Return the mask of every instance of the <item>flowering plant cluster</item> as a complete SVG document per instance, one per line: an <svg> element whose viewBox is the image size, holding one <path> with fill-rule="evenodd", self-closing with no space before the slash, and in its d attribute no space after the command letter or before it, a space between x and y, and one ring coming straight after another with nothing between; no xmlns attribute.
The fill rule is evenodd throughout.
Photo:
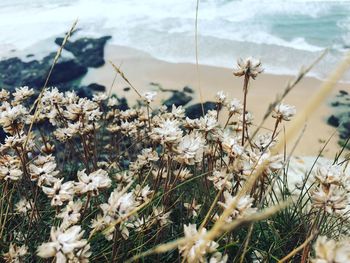
<svg viewBox="0 0 350 263"><path fill-rule="evenodd" d="M217 108L196 119L187 118L182 107L156 107L153 103L156 92L145 93L139 106L120 111L116 96L108 97L105 93L95 94L92 99L80 98L73 91L64 93L55 88L47 88L38 96L28 87L17 88L12 94L4 89L0 91L0 125L7 135L0 147L0 179L1 195L0 208L1 256L5 262L104 262L122 262L139 258L156 262L249 262L271 262L286 255L318 230L326 234L336 229L339 235L345 235L349 200L348 178L341 166L319 167L312 186L299 195L310 198L299 198L286 210L277 210L273 218L256 220L265 209L285 200L291 195L286 178L288 159L282 154L275 154L272 150L277 141L284 122L291 120L296 112L294 107L283 103L277 104L270 116L275 118L275 126L267 132L252 133L255 128L252 115L248 110L246 99L250 79L255 79L262 71L260 62L250 59L240 61L234 75L244 77L244 103L236 98L230 99L222 92L218 92L216 98ZM347 242L340 244L321 238L316 243L316 255L310 248L294 258L314 258L313 262L348 262L350 250ZM299 222L297 237L285 228L289 221ZM260 172L247 192L245 187L258 170ZM176 244L167 248L162 244L178 238ZM327 252L326 243L335 249ZM303 209L304 203L311 203L310 207ZM259 221L257 227L253 227L253 221ZM219 117L226 119L223 124ZM306 215L313 216L305 220Z"/></svg>

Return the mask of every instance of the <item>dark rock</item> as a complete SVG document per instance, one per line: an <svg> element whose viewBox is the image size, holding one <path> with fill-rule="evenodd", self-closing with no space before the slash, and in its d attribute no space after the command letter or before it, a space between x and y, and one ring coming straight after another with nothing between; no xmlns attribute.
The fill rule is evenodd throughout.
<svg viewBox="0 0 350 263"><path fill-rule="evenodd" d="M176 92L173 92L172 96L164 102L164 105L168 107L166 108L171 108L173 104L174 105L177 107L179 106L183 106L185 105L192 100L192 97L183 92L178 91L174 91Z"/></svg>
<svg viewBox="0 0 350 263"><path fill-rule="evenodd" d="M334 127L338 127L339 125L339 118L334 115L332 115L328 118L327 122L328 124Z"/></svg>
<svg viewBox="0 0 350 263"><path fill-rule="evenodd" d="M18 58L11 58L4 60L0 61L0 86L6 88L14 89L14 86L18 85L18 84L21 79L21 73L23 69L25 64Z"/></svg>
<svg viewBox="0 0 350 263"><path fill-rule="evenodd" d="M1 127L0 129L0 143L3 144L4 143L7 136L7 135L3 129Z"/></svg>
<svg viewBox="0 0 350 263"><path fill-rule="evenodd" d="M331 106L336 107L338 107L341 103L338 101L333 101L335 102L331 102Z"/></svg>
<svg viewBox="0 0 350 263"><path fill-rule="evenodd" d="M186 108L185 110L186 116L192 119L198 118L202 116L202 108L201 103L197 103ZM216 108L216 104L217 103L208 101L208 102L203 103L204 111L205 115L209 110L215 110Z"/></svg>
<svg viewBox="0 0 350 263"><path fill-rule="evenodd" d="M81 87L77 87L74 89L79 97L83 98L85 97L89 99L92 99L93 95L93 93L91 89L90 89L86 86L79 86Z"/></svg>
<svg viewBox="0 0 350 263"><path fill-rule="evenodd" d="M186 85L183 89L183 92L186 92L192 94L194 93L194 90L191 88L187 86Z"/></svg>
<svg viewBox="0 0 350 263"><path fill-rule="evenodd" d="M24 86L26 85L32 88L41 88L44 84L54 59L56 53L51 53L40 61L35 60L27 62L23 62L18 58L11 58L6 60L0 61L0 85L6 88L11 89L18 86ZM55 85L77 79L83 76L87 72L87 68L81 65L75 59L60 58L57 62L50 77L48 85Z"/></svg>
<svg viewBox="0 0 350 263"><path fill-rule="evenodd" d="M120 110L124 111L129 109L128 103L126 98L124 97L120 98L118 98L119 105L116 107Z"/></svg>
<svg viewBox="0 0 350 263"><path fill-rule="evenodd" d="M338 130L339 130L339 136L341 139L345 139L349 138L350 134L350 120L349 120L345 122L342 122Z"/></svg>
<svg viewBox="0 0 350 263"><path fill-rule="evenodd" d="M131 88L129 87L125 87L124 86L123 91L127 91L125 92L130 91Z"/></svg>
<svg viewBox="0 0 350 263"><path fill-rule="evenodd" d="M87 68L74 59L70 59L64 58L61 57L55 65L49 81L49 85L53 85L78 79L87 73ZM48 62L49 68L52 65L55 54L56 53L51 53L51 54L43 59L44 62Z"/></svg>
<svg viewBox="0 0 350 263"><path fill-rule="evenodd" d="M93 91L102 92L106 91L106 87L102 85L96 83L92 83L90 84L86 87Z"/></svg>
<svg viewBox="0 0 350 263"><path fill-rule="evenodd" d="M34 56L34 54L27 54L26 57L29 58Z"/></svg>
<svg viewBox="0 0 350 263"><path fill-rule="evenodd" d="M104 37L95 39L93 38L82 38L77 40L73 42L68 41L64 47L64 49L72 53L77 59L80 63L86 67L100 67L105 63L104 58L104 47L106 43L112 36L106 36ZM64 38L56 38L55 43L61 45Z"/></svg>
<svg viewBox="0 0 350 263"><path fill-rule="evenodd" d="M341 90L338 92L342 95L348 95L349 93L347 91Z"/></svg>

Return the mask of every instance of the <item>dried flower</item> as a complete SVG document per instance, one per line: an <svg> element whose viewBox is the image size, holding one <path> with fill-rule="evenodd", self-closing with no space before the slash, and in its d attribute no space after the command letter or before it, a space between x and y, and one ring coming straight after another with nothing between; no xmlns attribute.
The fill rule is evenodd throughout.
<svg viewBox="0 0 350 263"><path fill-rule="evenodd" d="M221 138L222 146L223 149L229 156L234 157L242 155L244 153L243 148L240 144L239 140L240 139L236 137L238 136L234 136L228 132L225 132Z"/></svg>
<svg viewBox="0 0 350 263"><path fill-rule="evenodd" d="M224 104L224 103L226 99L226 95L223 91L219 91L218 93L217 91L216 98L216 102L219 104Z"/></svg>
<svg viewBox="0 0 350 263"><path fill-rule="evenodd" d="M341 167L336 165L331 165L333 166L322 166L318 167L316 173L315 178L322 184L327 185L331 184L338 185L342 185L342 184L346 178L346 177Z"/></svg>
<svg viewBox="0 0 350 263"><path fill-rule="evenodd" d="M208 179L213 182L215 189L219 190L226 189L230 191L232 188L232 184L233 174L225 172L227 171L224 168L219 171L217 170L213 172L212 176L209 176Z"/></svg>
<svg viewBox="0 0 350 263"><path fill-rule="evenodd" d="M291 118L296 114L296 110L294 106L288 105L283 103L279 103L274 109L274 111L272 117L277 119L281 121L281 120L290 121Z"/></svg>
<svg viewBox="0 0 350 263"><path fill-rule="evenodd" d="M30 211L31 211L34 205L34 203L31 199L31 201L26 200L25 198L21 198L20 201L17 202L15 206L15 211L23 215L25 215Z"/></svg>
<svg viewBox="0 0 350 263"><path fill-rule="evenodd" d="M51 241L43 244L38 247L37 251L37 255L42 258L46 258L55 257L57 262L65 262L76 259L83 258L87 259L91 254L86 248L87 244L87 240L81 238L85 232L81 230L81 226L73 226L65 230L58 228L52 227L50 235ZM83 262L81 261L74 261L77 262ZM81 253L83 249L84 253Z"/></svg>
<svg viewBox="0 0 350 263"><path fill-rule="evenodd" d="M151 91L147 92L146 91L143 95L144 100L148 103L148 104L152 102L157 95L157 92Z"/></svg>
<svg viewBox="0 0 350 263"><path fill-rule="evenodd" d="M3 254L3 259L4 259L6 263L19 263L24 262L24 259L25 257L28 253L28 248L26 245L18 246L16 244L10 243L9 250L8 252Z"/></svg>
<svg viewBox="0 0 350 263"><path fill-rule="evenodd" d="M229 102L228 102L226 106L230 114L241 114L243 110L243 106L240 101L241 100L239 100L235 98L233 99Z"/></svg>
<svg viewBox="0 0 350 263"><path fill-rule="evenodd" d="M206 232L206 228L201 228L199 232L197 230L195 224L191 224L187 225L184 225L184 233L187 240L186 244L179 245L179 250L183 259L187 262L191 263L198 262L205 262L205 257L207 253L215 252L218 246L217 242L212 241L208 241L204 239Z"/></svg>
<svg viewBox="0 0 350 263"><path fill-rule="evenodd" d="M80 220L80 216L81 216L80 212L82 208L82 203L80 200L74 201L76 202L71 201L68 203L56 217L59 218L63 219L62 223L61 224L61 229L66 229L71 226L75 224Z"/></svg>
<svg viewBox="0 0 350 263"><path fill-rule="evenodd" d="M253 208L252 206L254 199L246 195L241 197L237 200L237 196L233 196L227 191L224 192L225 203L219 202L217 203L225 209L232 206L234 203L236 204L234 209L232 213L228 219L227 217L227 222L231 222L234 218L239 218L252 214L256 212L256 208Z"/></svg>
<svg viewBox="0 0 350 263"><path fill-rule="evenodd" d="M62 206L64 201L69 201L73 199L74 191L74 183L73 181L69 181L62 184L63 178L61 179L56 181L52 187L52 188L44 186L42 188L43 192L50 198L51 198L51 205L54 206Z"/></svg>
<svg viewBox="0 0 350 263"><path fill-rule="evenodd" d="M311 259L311 263L343 263L350 262L350 244L349 240L336 241L331 239L327 239L327 237L323 236L319 236L314 246L315 252L315 258Z"/></svg>
<svg viewBox="0 0 350 263"><path fill-rule="evenodd" d="M177 148L178 156L177 154L176 160L180 163L186 164L188 165L192 165L196 162L200 162L202 160L204 147L204 140L200 134L196 132L193 133L189 134L188 134L183 137L180 142Z"/></svg>
<svg viewBox="0 0 350 263"><path fill-rule="evenodd" d="M31 176L31 180L34 181L38 181L38 185L40 186L45 185L51 185L55 183L58 179L57 176L59 172L56 169L57 164L56 166L55 158L51 155L43 156L44 155L39 155L34 161L33 163L29 164L29 171Z"/></svg>
<svg viewBox="0 0 350 263"><path fill-rule="evenodd" d="M263 72L263 69L261 67L261 63L260 61L250 57L243 60L242 58L238 59L237 63L238 67L234 69L233 73L234 75L239 77L242 76L248 76L254 79L261 73Z"/></svg>
<svg viewBox="0 0 350 263"><path fill-rule="evenodd" d="M194 198L191 203L184 203L184 207L188 210L190 217L197 217L200 209L202 205L197 203L195 199L196 198Z"/></svg>
<svg viewBox="0 0 350 263"><path fill-rule="evenodd" d="M20 167L21 167L19 159L15 157L9 156L11 155L5 155L7 156L3 156L0 160L0 180L11 181L17 181L22 178L23 173Z"/></svg>
<svg viewBox="0 0 350 263"><path fill-rule="evenodd" d="M180 128L179 129L179 124L177 120L163 119L165 120L161 120L157 127L153 128L151 135L150 135L153 140L158 141L162 144L173 143L174 143L179 140L182 136L182 132Z"/></svg>
<svg viewBox="0 0 350 263"><path fill-rule="evenodd" d="M85 169L81 171L78 171L77 176L80 182L76 182L74 188L76 193L82 194L86 193L90 193L94 196L98 196L98 191L99 189L108 188L111 186L111 180L108 176L107 172L101 169L96 170L98 171L93 172L88 175L85 173Z"/></svg>
<svg viewBox="0 0 350 263"><path fill-rule="evenodd" d="M343 212L343 211L349 203L349 200L347 192L342 188L334 185L332 185L328 188L324 187L317 187L316 189L311 192L311 198L313 206L315 207L324 209L327 212L331 214L335 213L339 213Z"/></svg>

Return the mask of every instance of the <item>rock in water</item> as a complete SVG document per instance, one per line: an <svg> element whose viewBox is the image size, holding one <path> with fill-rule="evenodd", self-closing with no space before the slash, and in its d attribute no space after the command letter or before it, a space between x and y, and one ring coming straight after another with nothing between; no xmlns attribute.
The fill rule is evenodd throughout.
<svg viewBox="0 0 350 263"><path fill-rule="evenodd" d="M64 47L64 49L72 53L77 59L80 63L86 67L99 67L105 64L104 57L104 47L106 43L112 36L105 36L97 39L91 38L82 38L77 40L73 42L68 41ZM56 38L55 43L61 45L64 38Z"/></svg>
<svg viewBox="0 0 350 263"><path fill-rule="evenodd" d="M201 103L197 103L186 108L185 112L187 117L191 118L192 119L198 118L202 116L202 108ZM205 115L209 110L215 110L216 108L216 104L217 103L208 101L208 102L203 103L204 111Z"/></svg>

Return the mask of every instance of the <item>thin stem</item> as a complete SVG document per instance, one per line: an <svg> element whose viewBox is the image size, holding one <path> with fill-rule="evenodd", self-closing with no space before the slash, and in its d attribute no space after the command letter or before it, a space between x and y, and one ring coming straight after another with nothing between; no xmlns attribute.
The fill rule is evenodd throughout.
<svg viewBox="0 0 350 263"><path fill-rule="evenodd" d="M249 75L247 74L245 74L243 89L244 93L243 111L243 115L242 132L242 146L244 146L245 139L245 135L246 119L246 113L247 95L248 91Z"/></svg>

